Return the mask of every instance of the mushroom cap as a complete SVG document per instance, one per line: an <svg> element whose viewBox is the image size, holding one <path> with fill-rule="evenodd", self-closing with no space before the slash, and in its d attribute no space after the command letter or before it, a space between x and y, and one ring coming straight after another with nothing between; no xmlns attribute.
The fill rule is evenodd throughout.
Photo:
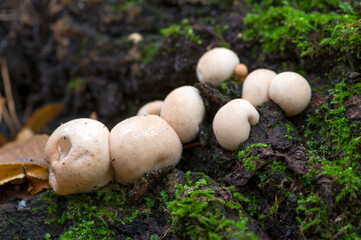
<svg viewBox="0 0 361 240"><path fill-rule="evenodd" d="M136 45L138 44L143 40L143 36L139 33L135 32L131 34L128 36L129 41L130 40L134 42L132 43Z"/></svg>
<svg viewBox="0 0 361 240"><path fill-rule="evenodd" d="M144 105L138 110L137 115L158 115L159 117L161 110L161 109L163 105L163 101L159 100L155 100L157 101L152 101Z"/></svg>
<svg viewBox="0 0 361 240"><path fill-rule="evenodd" d="M180 159L182 150L182 145L175 131L165 120L158 116L151 115L145 116L135 116L127 119L117 124L110 132L110 154L111 164L114 170L116 181L125 184L131 183L142 177L144 173L154 171L169 166L177 164Z"/></svg>
<svg viewBox="0 0 361 240"><path fill-rule="evenodd" d="M215 86L219 86L222 82L228 79L233 73L235 68L240 62L239 58L234 52L226 48L214 48L202 55L197 64L196 71L198 80L201 82L208 82Z"/></svg>
<svg viewBox="0 0 361 240"><path fill-rule="evenodd" d="M49 138L45 148L45 159L50 163L49 172L49 183L56 193L60 195L89 192L97 189L107 184L114 179L109 159L109 131L105 125L95 120L84 118L70 121L58 127Z"/></svg>
<svg viewBox="0 0 361 240"><path fill-rule="evenodd" d="M235 77L241 81L243 83L245 80L248 74L248 69L246 65L244 64L240 64L236 65L234 69L234 73Z"/></svg>
<svg viewBox="0 0 361 240"><path fill-rule="evenodd" d="M252 104L250 104L247 100L241 99L234 99L223 106L219 109L214 118L213 123L213 130L217 140L222 147L229 150L236 150L239 148L239 144L247 140L249 136L250 130L250 125L256 125L259 121L259 114Z"/></svg>
<svg viewBox="0 0 361 240"><path fill-rule="evenodd" d="M259 69L252 71L246 78L243 84L242 89L242 98L248 100L253 106L257 106L269 101L269 97L268 95L269 91L269 87L272 80L277 74L273 71L266 69Z"/></svg>
<svg viewBox="0 0 361 240"><path fill-rule="evenodd" d="M304 110L308 105L311 99L311 88L309 84L306 79L299 74L294 72L283 72L274 77L270 85L269 90L269 97L284 110L287 116L293 116L298 114Z"/></svg>
<svg viewBox="0 0 361 240"><path fill-rule="evenodd" d="M170 126L175 130L179 137L182 143L186 143L194 140L197 136L199 131L199 127L205 115L205 108L201 97L198 89L192 86L183 86L176 89L169 93L165 99L161 111L160 116L167 121Z"/></svg>

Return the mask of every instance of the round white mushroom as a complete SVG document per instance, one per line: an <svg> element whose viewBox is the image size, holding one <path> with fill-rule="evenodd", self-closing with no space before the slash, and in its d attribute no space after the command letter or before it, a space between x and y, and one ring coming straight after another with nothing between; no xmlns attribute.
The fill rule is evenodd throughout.
<svg viewBox="0 0 361 240"><path fill-rule="evenodd" d="M170 126L175 130L179 137L182 143L187 143L193 140L197 137L199 131L199 127L205 115L205 108L201 97L198 89L192 86L184 86L176 89L169 93L165 99L161 111L160 116L167 121Z"/></svg>
<svg viewBox="0 0 361 240"><path fill-rule="evenodd" d="M298 114L304 110L308 105L311 99L311 88L309 84L306 79L299 74L294 72L283 72L274 77L270 85L269 90L269 95L270 99L280 106L285 112L287 116L293 116Z"/></svg>
<svg viewBox="0 0 361 240"><path fill-rule="evenodd" d="M133 41L133 44L137 45L143 40L143 36L139 33L135 32L135 33L130 34L128 37L129 40Z"/></svg>
<svg viewBox="0 0 361 240"><path fill-rule="evenodd" d="M113 173L109 159L109 131L106 126L98 121L90 119L83 118L73 120L59 126L50 137L45 148L45 159L50 163L49 172L49 183L56 193L60 195L89 192L97 189L107 184L113 180Z"/></svg>
<svg viewBox="0 0 361 240"><path fill-rule="evenodd" d="M253 71L246 77L246 78L243 84L242 89L242 98L248 100L253 106L257 106L269 101L269 95L268 97L269 87L272 80L277 74L273 71L266 69L258 69Z"/></svg>
<svg viewBox="0 0 361 240"><path fill-rule="evenodd" d="M129 118L117 124L110 132L110 153L111 163L114 170L115 180L120 183L125 184L131 183L142 177L145 173L157 170L166 167L176 165L181 157L182 145L175 131L165 120L158 116L151 115L145 116L137 116Z"/></svg>
<svg viewBox="0 0 361 240"><path fill-rule="evenodd" d="M234 99L223 106L219 109L214 118L213 123L213 130L217 140L222 147L229 150L237 150L240 144L248 139L251 129L250 125L255 126L259 121L259 114L252 104L250 104L247 100L241 99Z"/></svg>
<svg viewBox="0 0 361 240"><path fill-rule="evenodd" d="M238 56L232 51L226 48L214 48L202 55L197 64L196 71L198 80L201 82L209 82L214 86L218 86L224 81L231 77L233 73L235 68L240 62Z"/></svg>
<svg viewBox="0 0 361 240"><path fill-rule="evenodd" d="M161 109L163 105L163 101L159 100L155 100L157 101L152 101L146 104L139 109L137 113L138 117L140 115L160 115Z"/></svg>

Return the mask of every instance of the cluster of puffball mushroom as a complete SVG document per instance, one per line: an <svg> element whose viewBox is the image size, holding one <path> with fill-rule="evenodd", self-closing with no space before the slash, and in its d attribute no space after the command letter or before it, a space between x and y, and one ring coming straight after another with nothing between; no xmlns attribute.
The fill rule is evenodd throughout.
<svg viewBox="0 0 361 240"><path fill-rule="evenodd" d="M266 69L257 69L248 74L248 69L244 64L240 64L238 56L231 50L224 48L214 48L203 55L198 62L197 67L197 77L200 82L209 82L214 86L218 86L233 74L243 83L242 90L242 98L232 100L220 108L215 116L212 124L214 133L219 144L226 149L231 150L237 150L242 142L248 139L251 127L258 123L260 117L255 107L271 100L280 106L284 111L287 116L294 116L302 112L308 105L311 99L311 88L306 79L299 74L294 72L284 72L277 74L273 71Z"/></svg>
<svg viewBox="0 0 361 240"><path fill-rule="evenodd" d="M198 137L199 127L205 117L205 108L198 89L192 86L182 86L169 93L163 101L157 100L144 105L135 116L122 121L109 131L105 125L98 121L86 118L76 119L61 125L51 135L45 148L45 157L49 164L49 183L56 193L63 195L88 192L98 189L113 181L123 184L130 184L142 177L145 173L176 165L180 161L182 150L182 144L189 143ZM208 82L216 87L234 75L243 82L242 99L234 99L219 109L213 120L213 130L217 140L222 147L229 150L237 150L240 143L248 139L251 126L258 124L260 116L255 107L271 99L283 109L287 116L293 116L303 111L307 106L311 97L311 89L307 81L299 74L292 72L277 73L266 69L258 69L249 74L246 66L240 63L238 56L231 50L223 48L215 48L205 53L199 60L196 68L198 81L203 82Z"/></svg>

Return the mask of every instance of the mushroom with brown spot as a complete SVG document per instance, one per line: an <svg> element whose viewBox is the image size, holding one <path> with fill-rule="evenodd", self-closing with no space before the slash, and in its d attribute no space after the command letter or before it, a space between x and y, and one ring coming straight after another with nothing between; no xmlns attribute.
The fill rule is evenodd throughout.
<svg viewBox="0 0 361 240"><path fill-rule="evenodd" d="M156 101L152 101L146 104L139 109L137 113L138 117L140 115L160 115L161 109L163 105L163 101L159 100L154 100Z"/></svg>
<svg viewBox="0 0 361 240"><path fill-rule="evenodd" d="M64 195L76 193L83 193L92 191L106 185L113 180L113 173L109 159L109 130L103 124L98 121L90 119L83 118L73 120L59 126L50 137L45 148L45 159L50 163L49 172L49 183L56 193L60 195Z"/></svg>
<svg viewBox="0 0 361 240"><path fill-rule="evenodd" d="M284 72L279 74L273 78L269 88L269 95L270 99L280 106L285 112L287 116L294 116L302 112L308 105L311 99L311 88L309 84L306 79L299 74L294 72Z"/></svg>
<svg viewBox="0 0 361 240"><path fill-rule="evenodd" d="M252 104L250 104L247 100L241 99L234 99L223 106L219 109L214 118L213 123L213 130L217 140L220 145L224 148L228 150L237 150L240 144L248 139L251 129L250 125L255 126L259 121L259 114Z"/></svg>
<svg viewBox="0 0 361 240"><path fill-rule="evenodd" d="M196 71L197 77L200 82L208 82L212 84L212 85L216 87L226 80L231 77L234 72L235 67L241 62L238 57L233 51L226 48L214 48L202 55L197 64Z"/></svg>
<svg viewBox="0 0 361 240"><path fill-rule="evenodd" d="M277 74L273 71L266 69L258 69L253 71L246 77L246 78L243 84L242 89L242 98L248 100L253 106L257 106L269 101L269 87L272 80Z"/></svg>
<svg viewBox="0 0 361 240"><path fill-rule="evenodd" d="M110 132L110 151L111 163L114 170L116 181L123 184L128 184L133 182L140 178L146 173L170 166L176 165L180 159L182 150L182 145L179 138L174 130L165 120L158 116L151 115L145 116L137 116L129 118L117 124Z"/></svg>
<svg viewBox="0 0 361 240"><path fill-rule="evenodd" d="M175 130L179 137L182 143L187 143L193 140L197 137L199 131L199 127L205 115L205 108L201 97L198 89L192 86L184 86L176 89L169 93L165 99L161 111L160 116L167 121L170 126Z"/></svg>

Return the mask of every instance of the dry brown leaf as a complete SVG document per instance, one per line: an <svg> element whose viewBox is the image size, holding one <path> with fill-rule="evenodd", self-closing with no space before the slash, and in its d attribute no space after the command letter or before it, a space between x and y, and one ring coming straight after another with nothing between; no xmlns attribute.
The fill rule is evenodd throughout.
<svg viewBox="0 0 361 240"><path fill-rule="evenodd" d="M27 178L32 186L30 189L31 193L36 193L45 188L49 188L49 185L46 185L48 181L48 164L44 158L44 149L49 137L48 135L45 134L41 135L37 135L26 141L22 142L12 142L5 145L0 149L0 185L19 179Z"/></svg>
<svg viewBox="0 0 361 240"><path fill-rule="evenodd" d="M48 104L39 108L33 112L28 121L27 121L23 127L25 128L29 128L35 133L40 133L46 127L48 123L61 113L63 109L63 104Z"/></svg>
<svg viewBox="0 0 361 240"><path fill-rule="evenodd" d="M31 177L27 177L31 184L29 184L28 188L28 192L30 192L32 194L36 194L43 190L44 189L49 189L51 188L49 184L48 180L43 180L36 178Z"/></svg>
<svg viewBox="0 0 361 240"><path fill-rule="evenodd" d="M8 141L8 140L4 135L0 134L0 146L1 146L7 143Z"/></svg>
<svg viewBox="0 0 361 240"><path fill-rule="evenodd" d="M22 128L17 134L15 140L15 141L19 142L21 141L25 141L32 138L35 135L31 129L26 127L27 128Z"/></svg>

